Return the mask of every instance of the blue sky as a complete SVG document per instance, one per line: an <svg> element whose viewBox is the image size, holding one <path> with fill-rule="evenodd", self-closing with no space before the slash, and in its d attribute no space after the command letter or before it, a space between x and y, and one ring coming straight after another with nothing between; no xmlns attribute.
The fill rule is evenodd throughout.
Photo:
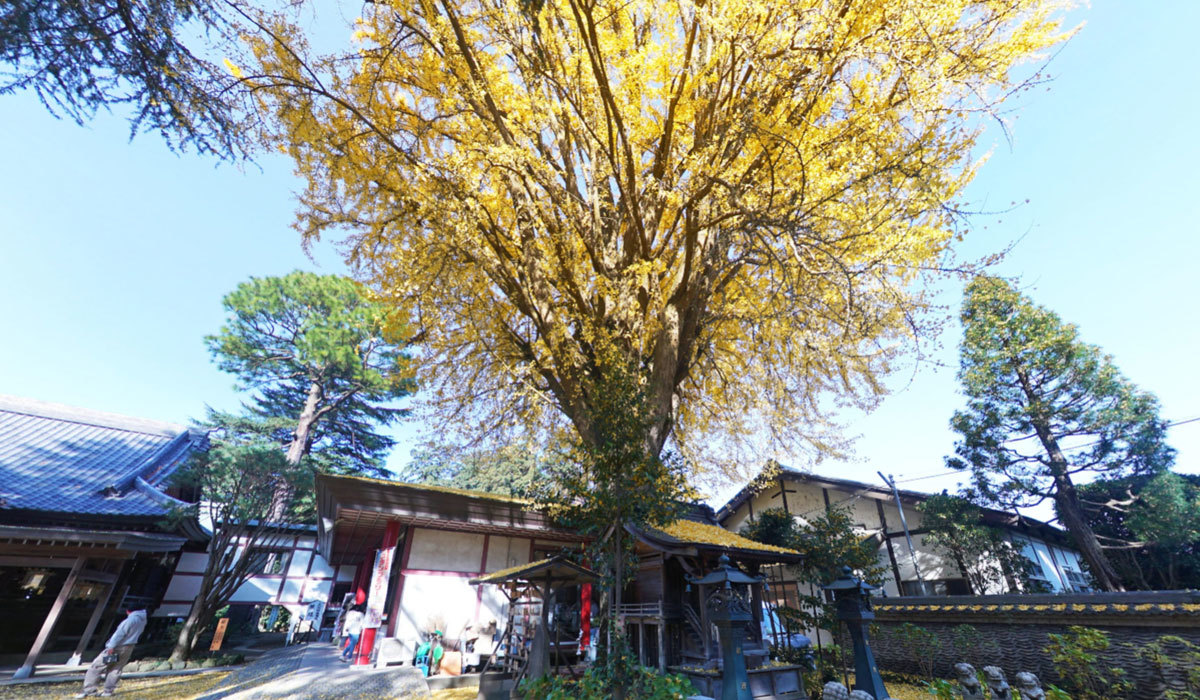
<svg viewBox="0 0 1200 700"><path fill-rule="evenodd" d="M0 392L181 423L203 414L204 405L236 407L232 379L213 368L201 339L221 325L220 297L248 276L280 274L297 268L340 273L345 269L331 244L318 246L310 260L290 225L297 183L287 162L275 157L241 170L192 155L172 155L153 134L130 140L122 117L105 115L85 127L52 118L31 95L0 96L0 298ZM1102 346L1133 381L1160 396L1163 416L1176 421L1200 416L1200 373L1195 370L1200 339L1196 267L1199 260L1200 150L1195 136L1200 68L1191 33L1200 23L1200 2L1107 2L1072 12L1072 21L1088 23L1051 64L1053 84L1020 97L1011 147L994 128L980 144L993 154L968 192L974 209L997 211L1022 203L1009 213L976 217L961 254L978 257L1020 241L996 271L1021 277L1035 299L1080 326L1084 339ZM860 435L855 461L815 469L875 482L877 469L909 480L945 472L941 459L954 448L947 420L961 402L954 377L959 328L951 322L931 363L899 372L890 383L895 392L871 416L845 415L849 433ZM1200 421L1171 430L1179 470L1200 473ZM906 482L915 489L952 488L961 478L954 475ZM406 429L392 465L406 461L415 429ZM947 288L940 301L953 311L959 306L959 289Z"/></svg>

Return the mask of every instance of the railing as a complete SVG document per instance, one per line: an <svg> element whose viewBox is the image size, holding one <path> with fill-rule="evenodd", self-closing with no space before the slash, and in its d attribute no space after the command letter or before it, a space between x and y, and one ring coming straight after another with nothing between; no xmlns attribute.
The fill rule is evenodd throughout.
<svg viewBox="0 0 1200 700"><path fill-rule="evenodd" d="M653 603L643 603L623 604L618 607L618 617L663 617L662 601Z"/></svg>
<svg viewBox="0 0 1200 700"><path fill-rule="evenodd" d="M703 626L698 613L694 607L686 603L682 607L685 621L693 633L703 642L704 638L703 630Z"/></svg>

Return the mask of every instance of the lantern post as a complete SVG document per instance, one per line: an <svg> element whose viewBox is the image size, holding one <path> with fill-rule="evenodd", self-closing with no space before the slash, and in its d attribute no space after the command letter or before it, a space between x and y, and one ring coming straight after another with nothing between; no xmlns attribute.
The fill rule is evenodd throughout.
<svg viewBox="0 0 1200 700"><path fill-rule="evenodd" d="M855 678L854 689L867 692L877 700L885 700L890 697L879 674L878 668L869 644L868 627L875 618L870 601L870 591L878 589L853 576L849 566L842 568L842 576L830 584L821 587L825 590L832 591L836 605L836 617L846 624L852 641L855 666Z"/></svg>
<svg viewBox="0 0 1200 700"><path fill-rule="evenodd" d="M763 578L749 576L733 566L728 556L723 553L718 560L718 569L700 578L687 577L690 583L710 587L714 590L705 602L711 620L718 628L723 661L722 689L720 700L752 700L745 661L744 650L746 625L754 618L750 609L749 585L762 583Z"/></svg>

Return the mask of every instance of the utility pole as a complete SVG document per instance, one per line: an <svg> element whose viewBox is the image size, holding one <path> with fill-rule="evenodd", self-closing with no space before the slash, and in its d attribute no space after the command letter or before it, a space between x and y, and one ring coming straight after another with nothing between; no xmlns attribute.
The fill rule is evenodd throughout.
<svg viewBox="0 0 1200 700"><path fill-rule="evenodd" d="M898 510L901 522L906 538L909 552L922 595L928 593L921 573L919 567L913 541L906 520L903 507L895 481L894 476L888 477L877 471L877 473L886 484L891 487Z"/></svg>

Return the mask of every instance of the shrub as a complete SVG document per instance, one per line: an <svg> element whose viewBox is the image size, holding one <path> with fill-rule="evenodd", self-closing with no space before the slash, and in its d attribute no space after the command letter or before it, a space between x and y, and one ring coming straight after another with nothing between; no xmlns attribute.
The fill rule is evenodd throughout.
<svg viewBox="0 0 1200 700"><path fill-rule="evenodd" d="M1135 648L1135 655L1149 663L1158 673L1163 692L1162 696L1163 700L1200 700L1200 646L1175 635L1165 635L1150 643Z"/></svg>
<svg viewBox="0 0 1200 700"><path fill-rule="evenodd" d="M934 671L937 655L941 648L942 642L936 634L922 627L909 623L905 623L893 632L907 655L913 660L925 678L932 681L934 677Z"/></svg>
<svg viewBox="0 0 1200 700"><path fill-rule="evenodd" d="M522 682L521 691L526 698L542 700L609 700L612 696L611 690L603 675L590 669L577 681L556 676L552 677L547 676ZM647 668L637 668L628 679L628 690L626 696L627 700L681 700L695 693L695 689L684 675L659 675Z"/></svg>
<svg viewBox="0 0 1200 700"><path fill-rule="evenodd" d="M1071 625L1066 634L1049 634L1051 643L1044 649L1051 659L1056 671L1074 700L1107 700L1114 697L1126 697L1133 685L1125 678L1125 670L1100 660L1099 654L1110 648L1110 642L1107 633L1097 629Z"/></svg>
<svg viewBox="0 0 1200 700"><path fill-rule="evenodd" d="M927 693L938 700L954 700L958 697L956 684L948 680L940 679L924 683L924 687Z"/></svg>

